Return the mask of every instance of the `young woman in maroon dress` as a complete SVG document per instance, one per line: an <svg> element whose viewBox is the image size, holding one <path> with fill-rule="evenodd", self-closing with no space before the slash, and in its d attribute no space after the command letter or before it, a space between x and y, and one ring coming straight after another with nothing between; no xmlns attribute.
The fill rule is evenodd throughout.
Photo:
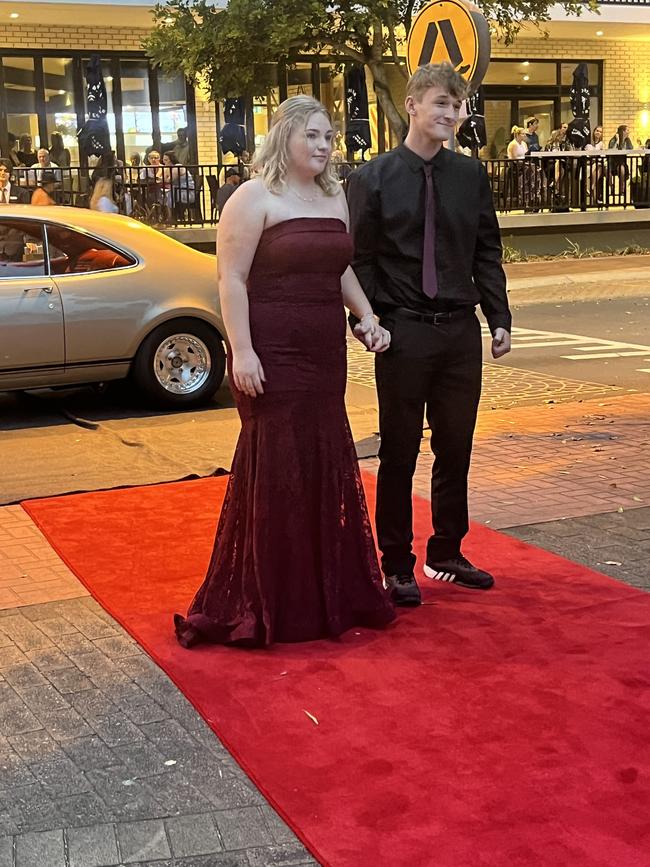
<svg viewBox="0 0 650 867"><path fill-rule="evenodd" d="M258 176L240 186L224 208L218 231L218 268L221 305L229 341L229 374L242 424L208 573L184 617L175 615L176 635L185 648L203 641L254 646L336 637L354 626L383 627L395 617L383 586L344 402L346 379L346 305L361 320L355 334L372 352L386 350L391 336L377 324L370 306L350 266L352 249L345 196L330 166L333 132L330 117L322 104L309 96L290 97L279 107L257 161Z"/></svg>

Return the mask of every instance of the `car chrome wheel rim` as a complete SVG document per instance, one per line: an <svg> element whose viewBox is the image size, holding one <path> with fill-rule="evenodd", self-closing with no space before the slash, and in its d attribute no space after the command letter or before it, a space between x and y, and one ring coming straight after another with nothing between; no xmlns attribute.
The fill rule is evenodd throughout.
<svg viewBox="0 0 650 867"><path fill-rule="evenodd" d="M201 388L208 378L211 368L211 357L207 346L202 340L193 335L187 334L177 334L166 338L158 347L154 356L154 374L159 384L168 392L172 394L192 394Z"/></svg>

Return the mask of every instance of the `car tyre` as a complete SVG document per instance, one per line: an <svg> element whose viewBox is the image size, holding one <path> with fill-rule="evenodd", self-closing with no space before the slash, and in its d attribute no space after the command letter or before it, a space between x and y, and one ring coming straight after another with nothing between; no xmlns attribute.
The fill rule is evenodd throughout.
<svg viewBox="0 0 650 867"><path fill-rule="evenodd" d="M180 318L162 324L147 336L140 346L132 367L132 377L136 385L149 401L161 408L188 408L198 406L208 401L222 384L225 375L226 357L223 342L217 331L205 322L189 318Z"/></svg>

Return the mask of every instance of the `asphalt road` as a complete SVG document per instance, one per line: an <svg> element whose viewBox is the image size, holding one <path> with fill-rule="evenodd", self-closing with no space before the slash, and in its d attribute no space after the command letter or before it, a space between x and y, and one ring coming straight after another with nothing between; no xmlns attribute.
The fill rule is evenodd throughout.
<svg viewBox="0 0 650 867"><path fill-rule="evenodd" d="M603 301L579 301L571 303L527 306L513 309L513 351L504 361L508 366L543 374L643 391L650 391L650 298L634 297Z"/></svg>
<svg viewBox="0 0 650 867"><path fill-rule="evenodd" d="M173 480L196 474L204 476L229 465L240 426L227 386L222 388L207 408L187 413L161 413L144 408L136 395L122 384L115 384L101 395L88 388L66 391L0 395L0 503L64 492ZM495 407L547 401L566 379L574 383L561 398L566 400L580 394L578 382L650 392L650 298L630 298L607 302L587 301L529 306L514 311L514 351L500 362L486 365L484 393ZM372 357L363 351L350 354L350 380L347 401L353 432L362 454L377 428ZM486 361L491 361L488 352L489 336L486 332ZM594 396L594 387L583 396Z"/></svg>

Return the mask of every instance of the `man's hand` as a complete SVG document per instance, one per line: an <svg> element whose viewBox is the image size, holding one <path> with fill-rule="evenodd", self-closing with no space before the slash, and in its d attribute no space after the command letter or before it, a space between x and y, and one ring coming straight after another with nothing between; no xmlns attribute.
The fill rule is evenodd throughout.
<svg viewBox="0 0 650 867"><path fill-rule="evenodd" d="M379 325L374 316L366 313L353 329L354 335L365 345L367 350L374 352L383 352L390 346L390 333Z"/></svg>
<svg viewBox="0 0 650 867"><path fill-rule="evenodd" d="M494 359L498 359L511 351L511 335L505 328L497 328L494 333L491 349L491 354Z"/></svg>
<svg viewBox="0 0 650 867"><path fill-rule="evenodd" d="M391 335L388 330L377 324L372 336L372 344L369 350L376 353L384 352L389 348L391 340Z"/></svg>

